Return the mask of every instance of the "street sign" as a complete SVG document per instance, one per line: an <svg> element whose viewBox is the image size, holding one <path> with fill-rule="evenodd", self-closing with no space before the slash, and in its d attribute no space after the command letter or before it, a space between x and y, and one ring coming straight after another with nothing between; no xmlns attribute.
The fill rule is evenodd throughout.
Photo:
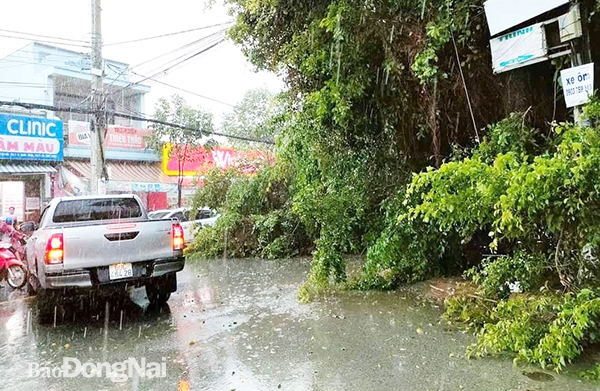
<svg viewBox="0 0 600 391"><path fill-rule="evenodd" d="M63 161L63 121L36 117L31 117L14 115L0 114L0 159L8 159L48 161Z"/></svg>
<svg viewBox="0 0 600 391"><path fill-rule="evenodd" d="M493 36L529 20L544 13L552 10L560 6L567 4L570 0L487 0L484 4L486 16L491 36Z"/></svg>
<svg viewBox="0 0 600 391"><path fill-rule="evenodd" d="M546 60L547 52L547 48L543 24L539 23L522 29L505 34L491 40L490 43L494 73L499 73Z"/></svg>
<svg viewBox="0 0 600 391"><path fill-rule="evenodd" d="M568 108L581 105L587 103L589 100L589 96L593 95L594 87L594 63L589 63L583 65L562 70L561 75L562 85L564 92L565 101Z"/></svg>

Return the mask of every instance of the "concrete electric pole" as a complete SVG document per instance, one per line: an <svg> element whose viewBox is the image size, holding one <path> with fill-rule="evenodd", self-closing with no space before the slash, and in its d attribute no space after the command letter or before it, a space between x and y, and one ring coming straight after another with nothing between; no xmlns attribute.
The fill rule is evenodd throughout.
<svg viewBox="0 0 600 391"><path fill-rule="evenodd" d="M91 86L91 107L93 111L90 123L91 174L90 180L90 193L93 195L99 194L99 185L103 171L103 144L105 132L105 111L104 102L103 79L102 40L101 29L101 0L92 0L92 32L91 73L92 77Z"/></svg>

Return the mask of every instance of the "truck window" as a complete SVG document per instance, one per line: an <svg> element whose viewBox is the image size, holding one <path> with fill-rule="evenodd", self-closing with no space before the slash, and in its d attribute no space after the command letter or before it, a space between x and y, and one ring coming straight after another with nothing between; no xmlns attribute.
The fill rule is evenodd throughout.
<svg viewBox="0 0 600 391"><path fill-rule="evenodd" d="M141 217L143 214L140 206L136 200L132 198L113 198L105 199L101 198L99 199L91 199L69 200L63 201L58 204L54 213L53 222L57 223L89 221L108 220L115 220L129 218Z"/></svg>
<svg viewBox="0 0 600 391"><path fill-rule="evenodd" d="M197 214L196 217L197 220L206 219L212 217L211 215L211 211L206 209L200 209Z"/></svg>
<svg viewBox="0 0 600 391"><path fill-rule="evenodd" d="M179 222L183 222L187 221L187 220L182 212L177 212L170 217L172 218L176 218Z"/></svg>

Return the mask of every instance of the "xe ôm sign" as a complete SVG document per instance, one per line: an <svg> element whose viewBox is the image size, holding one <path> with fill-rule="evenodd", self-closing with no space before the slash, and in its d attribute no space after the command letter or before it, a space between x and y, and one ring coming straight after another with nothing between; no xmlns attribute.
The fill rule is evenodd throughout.
<svg viewBox="0 0 600 391"><path fill-rule="evenodd" d="M587 103L594 90L594 63L589 63L583 65L562 70L561 75L562 86L564 91L564 95L567 108L573 107Z"/></svg>
<svg viewBox="0 0 600 391"><path fill-rule="evenodd" d="M543 24L539 23L522 29L505 34L490 40L493 68L494 72L498 73L521 67L546 60L547 52L547 48Z"/></svg>
<svg viewBox="0 0 600 391"><path fill-rule="evenodd" d="M45 161L63 161L63 121L43 118L0 114L0 159L36 160Z"/></svg>
<svg viewBox="0 0 600 391"><path fill-rule="evenodd" d="M142 150L146 149L146 137L151 136L151 130L145 129L138 129L130 127L126 127L115 125L108 125L106 131L104 146L109 149L129 149ZM90 143L90 126L89 122L75 121L68 121L69 131L69 146L85 146L89 147Z"/></svg>

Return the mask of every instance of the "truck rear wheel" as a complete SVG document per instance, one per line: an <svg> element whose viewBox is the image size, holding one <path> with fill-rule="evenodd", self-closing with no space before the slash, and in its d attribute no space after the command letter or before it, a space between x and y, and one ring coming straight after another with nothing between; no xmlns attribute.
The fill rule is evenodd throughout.
<svg viewBox="0 0 600 391"><path fill-rule="evenodd" d="M33 274L29 273L26 285L27 293L28 296L35 296L37 291L37 287L39 286L39 282L38 282L36 277Z"/></svg>
<svg viewBox="0 0 600 391"><path fill-rule="evenodd" d="M54 320L55 313L57 313L57 302L55 294L52 290L38 289L36 299L36 304L37 314L39 322L43 324L52 323Z"/></svg>
<svg viewBox="0 0 600 391"><path fill-rule="evenodd" d="M169 299L172 292L176 291L177 282L175 273L170 273L163 276L155 278L149 282L145 286L147 297L151 305L162 305L166 303Z"/></svg>

